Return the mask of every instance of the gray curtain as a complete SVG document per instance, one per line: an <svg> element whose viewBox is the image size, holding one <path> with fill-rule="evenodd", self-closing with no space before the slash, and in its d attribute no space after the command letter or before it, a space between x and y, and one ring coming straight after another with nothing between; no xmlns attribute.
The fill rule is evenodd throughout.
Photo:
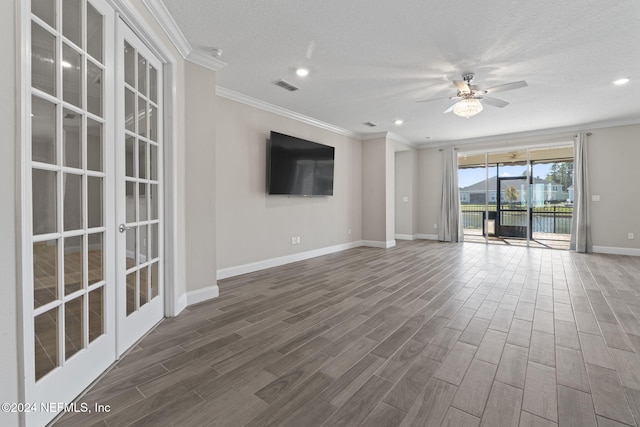
<svg viewBox="0 0 640 427"><path fill-rule="evenodd" d="M587 143L588 135L581 131L577 136L575 141L574 150L574 207L571 231L570 249L579 252L591 252L592 248L591 235L590 210L590 204L589 200L590 194L588 182L588 172Z"/></svg>
<svg viewBox="0 0 640 427"><path fill-rule="evenodd" d="M443 150L444 169L442 185L441 210L439 222L438 240L446 242L463 242L463 236L461 222L458 182L457 155L453 148L448 148Z"/></svg>

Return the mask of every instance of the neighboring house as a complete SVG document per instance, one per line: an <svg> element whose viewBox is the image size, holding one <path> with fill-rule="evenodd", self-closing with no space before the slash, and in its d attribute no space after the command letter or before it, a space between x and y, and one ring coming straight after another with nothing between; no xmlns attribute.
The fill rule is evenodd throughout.
<svg viewBox="0 0 640 427"><path fill-rule="evenodd" d="M533 178L532 197L532 206L542 206L548 202L564 202L571 198L569 192L563 191L561 184L553 183L547 180L538 178ZM492 204L497 202L497 177L491 177L488 181L483 180L474 184L460 189L460 201L464 204L484 204L486 199L485 193L488 192L488 202ZM515 196L518 202L525 202L526 198L526 189L522 179L515 179L501 181L500 202L504 203L509 201L505 190L510 187L515 187Z"/></svg>
<svg viewBox="0 0 640 427"><path fill-rule="evenodd" d="M573 203L574 201L574 186L572 185L570 186L569 186L567 190L568 192L568 203Z"/></svg>

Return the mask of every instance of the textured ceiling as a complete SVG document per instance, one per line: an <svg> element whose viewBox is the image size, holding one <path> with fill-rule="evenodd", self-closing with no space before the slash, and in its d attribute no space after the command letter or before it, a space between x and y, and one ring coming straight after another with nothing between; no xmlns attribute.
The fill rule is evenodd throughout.
<svg viewBox="0 0 640 427"><path fill-rule="evenodd" d="M162 0L193 49L221 48L224 52L221 58L228 65L217 73L217 84L222 87L360 134L390 131L419 145L597 123L623 123L640 121L640 0L541 0L528 2L511 0L472 1L410 0L373 2L369 0L274 0L270 1L206 0ZM459 80L464 72L476 72L474 83L484 88L525 79L529 87L494 94L511 104L502 109L486 105L481 113L469 119L441 113L454 102L447 99L425 103L415 103L419 100L456 95L451 79ZM301 89L290 93L271 83L280 77L296 85ZM294 69L303 64L312 72L307 78L296 77ZM614 86L611 82L620 77L632 77L626 86ZM379 124L376 128L366 127L363 123L369 121ZM405 121L400 127L392 123L399 118Z"/></svg>

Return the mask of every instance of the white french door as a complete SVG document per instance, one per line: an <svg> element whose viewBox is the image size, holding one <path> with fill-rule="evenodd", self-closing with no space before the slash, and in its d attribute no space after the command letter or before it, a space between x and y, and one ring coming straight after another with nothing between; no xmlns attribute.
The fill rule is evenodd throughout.
<svg viewBox="0 0 640 427"><path fill-rule="evenodd" d="M106 89L113 84L113 42L108 29L114 26L114 12L104 0L66 0L62 1L33 1L26 46L30 49L28 98L30 126L26 129L25 160L25 202L28 219L26 225L24 263L26 270L23 297L25 344L25 396L28 402L70 402L116 359L115 298L116 294L114 192L115 174L113 144L114 133L113 100ZM43 425L55 415L55 410L40 407L26 415L28 424Z"/></svg>
<svg viewBox="0 0 640 427"><path fill-rule="evenodd" d="M112 7L104 0L25 0L28 26L25 30L26 64L26 117L23 174L23 204L25 212L23 263L24 398L27 403L70 402L114 362L120 355L164 316L163 291L162 110L162 63L116 15ZM27 425L45 425L61 407L39 407L25 415Z"/></svg>
<svg viewBox="0 0 640 427"><path fill-rule="evenodd" d="M118 218L118 245L117 269L119 288L117 299L118 355L122 353L154 326L164 316L163 285L163 272L162 171L162 65L160 61L125 23L118 19L116 50L119 67L116 78L118 134L116 139Z"/></svg>

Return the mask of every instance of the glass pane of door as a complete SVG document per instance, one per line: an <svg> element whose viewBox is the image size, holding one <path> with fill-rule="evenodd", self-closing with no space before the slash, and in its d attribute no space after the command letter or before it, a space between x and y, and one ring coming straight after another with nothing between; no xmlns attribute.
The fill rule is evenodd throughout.
<svg viewBox="0 0 640 427"><path fill-rule="evenodd" d="M573 146L563 146L534 149L530 150L530 155L532 171L531 196L532 226L532 239L540 245L557 249L569 249L573 208Z"/></svg>

